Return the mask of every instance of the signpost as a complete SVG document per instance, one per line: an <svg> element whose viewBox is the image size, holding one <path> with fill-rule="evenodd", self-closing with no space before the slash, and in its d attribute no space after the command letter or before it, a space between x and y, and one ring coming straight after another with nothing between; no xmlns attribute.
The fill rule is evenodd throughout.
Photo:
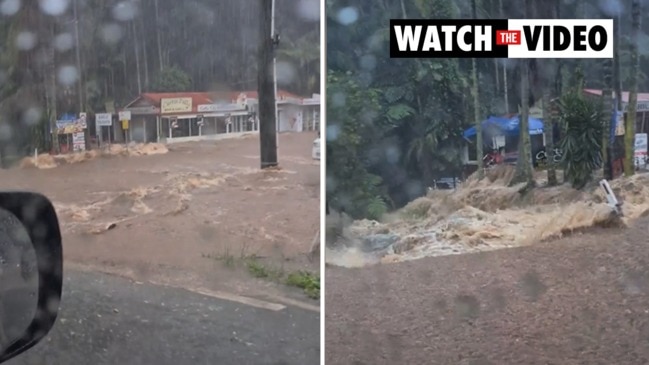
<svg viewBox="0 0 649 365"><path fill-rule="evenodd" d="M119 120L131 120L131 111L127 110L123 111L118 112Z"/></svg>
<svg viewBox="0 0 649 365"><path fill-rule="evenodd" d="M96 122L96 126L101 127L108 126L112 126L112 115L109 113L98 113L95 118Z"/></svg>
<svg viewBox="0 0 649 365"><path fill-rule="evenodd" d="M103 127L112 127L112 113L99 113L95 115L96 133L100 141L103 141ZM108 143L111 144L111 134L109 129L108 138Z"/></svg>
<svg viewBox="0 0 649 365"><path fill-rule="evenodd" d="M121 122L122 128L124 131L125 142L128 143L130 140L130 133L129 126L131 118L131 111L126 110L124 111L120 111L118 114L119 119Z"/></svg>

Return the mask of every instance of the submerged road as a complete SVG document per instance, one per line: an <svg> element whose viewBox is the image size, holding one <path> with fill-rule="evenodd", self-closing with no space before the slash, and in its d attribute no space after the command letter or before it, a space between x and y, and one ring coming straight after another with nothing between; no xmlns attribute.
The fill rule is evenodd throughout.
<svg viewBox="0 0 649 365"><path fill-rule="evenodd" d="M201 295L181 289L138 283L104 274L66 270L63 297L59 317L53 330L40 344L6 363L11 365L106 364L154 364L158 365L199 364L233 364L304 365L319 364L320 352L319 313L291 307L278 311L257 308L243 304Z"/></svg>

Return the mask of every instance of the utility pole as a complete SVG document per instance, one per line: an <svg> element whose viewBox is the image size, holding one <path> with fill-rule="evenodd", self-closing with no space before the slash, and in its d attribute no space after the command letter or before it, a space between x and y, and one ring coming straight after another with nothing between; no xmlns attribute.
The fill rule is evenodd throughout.
<svg viewBox="0 0 649 365"><path fill-rule="evenodd" d="M275 95L274 68L273 68L275 48L277 41L277 37L273 37L273 15L274 1L263 0L259 0L260 7L258 65L258 104L259 127L260 149L261 169L265 169L270 167L274 167L278 165L277 146L277 115Z"/></svg>
<svg viewBox="0 0 649 365"><path fill-rule="evenodd" d="M276 30L276 23L275 18L276 10L276 0L271 0L272 4L272 17L271 36L273 40L274 49L273 54L273 79L274 87L275 109L276 130L277 148L279 148L279 139L280 123L278 105L277 73L277 65L276 48L279 43L279 35Z"/></svg>

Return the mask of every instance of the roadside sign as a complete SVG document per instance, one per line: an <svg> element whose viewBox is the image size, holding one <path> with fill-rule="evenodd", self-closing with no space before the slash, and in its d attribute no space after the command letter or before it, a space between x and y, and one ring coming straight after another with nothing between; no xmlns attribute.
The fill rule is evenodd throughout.
<svg viewBox="0 0 649 365"><path fill-rule="evenodd" d="M634 157L635 167L637 168L641 166L643 167L647 165L648 141L648 136L646 133L644 133L635 135Z"/></svg>
<svg viewBox="0 0 649 365"><path fill-rule="evenodd" d="M127 111L121 111L118 113L119 119L120 120L131 120L131 111L125 110Z"/></svg>
<svg viewBox="0 0 649 365"><path fill-rule="evenodd" d="M73 151L76 152L85 151L85 134L82 132L77 132L72 134L73 147Z"/></svg>
<svg viewBox="0 0 649 365"><path fill-rule="evenodd" d="M108 113L97 113L95 117L96 122L96 126L100 127L107 126L111 126L112 124L112 114Z"/></svg>
<svg viewBox="0 0 649 365"><path fill-rule="evenodd" d="M204 116L202 115L198 115L197 118L197 122L198 126L201 126L201 128L204 124Z"/></svg>
<svg viewBox="0 0 649 365"><path fill-rule="evenodd" d="M129 129L129 120L122 120L121 123L122 125L122 129L127 130Z"/></svg>
<svg viewBox="0 0 649 365"><path fill-rule="evenodd" d="M87 113L83 112L79 114L79 122L82 128L85 129L87 128Z"/></svg>

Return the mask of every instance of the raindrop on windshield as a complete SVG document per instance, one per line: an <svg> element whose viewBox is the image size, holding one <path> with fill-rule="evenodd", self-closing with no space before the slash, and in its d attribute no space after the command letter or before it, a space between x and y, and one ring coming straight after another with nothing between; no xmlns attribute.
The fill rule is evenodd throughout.
<svg viewBox="0 0 649 365"><path fill-rule="evenodd" d="M27 31L21 31L17 36L15 41L18 49L25 51L30 50L34 48L36 44L36 36L33 32Z"/></svg>
<svg viewBox="0 0 649 365"><path fill-rule="evenodd" d="M104 42L108 44L114 44L118 42L121 38L123 34L122 28L118 24L114 23L110 23L103 26L101 30L101 36Z"/></svg>
<svg viewBox="0 0 649 365"><path fill-rule="evenodd" d="M113 9L112 13L114 18L119 21L129 21L135 18L137 14L137 8L133 1L124 1L117 4Z"/></svg>
<svg viewBox="0 0 649 365"><path fill-rule="evenodd" d="M58 35L57 35L54 40L54 47L59 51L63 52L72 49L74 45L74 40L73 36L69 33L63 33Z"/></svg>
<svg viewBox="0 0 649 365"><path fill-rule="evenodd" d="M58 76L59 83L68 86L74 84L77 80L78 76L78 72L75 66L67 65L69 66L63 66L59 69Z"/></svg>
<svg viewBox="0 0 649 365"><path fill-rule="evenodd" d="M14 15L20 10L21 6L21 1L19 0L3 0L0 4L0 13L3 15L10 16Z"/></svg>
<svg viewBox="0 0 649 365"><path fill-rule="evenodd" d="M29 108L23 113L22 120L26 125L31 126L38 124L42 116L42 114L41 110L37 107L33 106Z"/></svg>
<svg viewBox="0 0 649 365"><path fill-rule="evenodd" d="M357 21L359 16L358 11L356 8L352 7L347 7L340 10L337 17L338 21L339 22L344 25L349 25Z"/></svg>
<svg viewBox="0 0 649 365"><path fill-rule="evenodd" d="M346 96L344 93L338 92L331 96L331 102L332 106L337 107L344 107L346 104Z"/></svg>
<svg viewBox="0 0 649 365"><path fill-rule="evenodd" d="M277 75L277 84L288 85L294 82L296 77L296 72L295 67L291 64L287 62L278 61L276 65Z"/></svg>
<svg viewBox="0 0 649 365"><path fill-rule="evenodd" d="M361 57L360 62L360 66L364 69L368 71L374 70L375 66L376 68L377 62L376 57L372 55L365 55Z"/></svg>
<svg viewBox="0 0 649 365"><path fill-rule="evenodd" d="M64 14L68 8L70 4L70 0L39 0L39 4L42 11L47 14L53 16L58 16Z"/></svg>
<svg viewBox="0 0 649 365"><path fill-rule="evenodd" d="M8 124L0 124L0 141L2 140L6 141L11 139L13 134L12 127Z"/></svg>
<svg viewBox="0 0 649 365"><path fill-rule="evenodd" d="M300 0L297 7L298 16L306 20L313 21L319 21L320 17L320 6L319 1L315 0Z"/></svg>
<svg viewBox="0 0 649 365"><path fill-rule="evenodd" d="M607 15L608 16L615 16L619 15L623 12L624 8L622 3L618 0L600 0L599 3L599 7L603 13Z"/></svg>

